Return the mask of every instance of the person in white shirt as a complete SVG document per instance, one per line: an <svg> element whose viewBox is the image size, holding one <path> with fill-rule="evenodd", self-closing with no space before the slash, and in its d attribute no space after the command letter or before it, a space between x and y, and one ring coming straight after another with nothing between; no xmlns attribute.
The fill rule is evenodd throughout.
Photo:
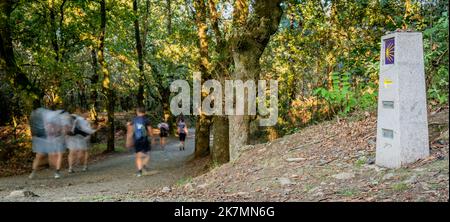
<svg viewBox="0 0 450 222"><path fill-rule="evenodd" d="M64 142L64 138L70 129L70 115L63 110L54 111L43 108L38 108L31 113L30 124L32 135L32 149L36 156L33 162L32 168L32 172L29 176L30 179L35 178L38 169L43 159L47 156L49 164L55 168L54 178L58 180L61 176L60 171L62 163L62 157L65 149Z"/></svg>
<svg viewBox="0 0 450 222"><path fill-rule="evenodd" d="M69 168L68 173L74 173L73 167L76 162L78 162L83 165L82 171L88 171L88 152L90 137L90 135L96 132L96 130L92 129L89 123L85 118L87 114L83 116L72 114L72 118L73 120L71 133L66 136L66 145L69 150L68 163L69 161Z"/></svg>

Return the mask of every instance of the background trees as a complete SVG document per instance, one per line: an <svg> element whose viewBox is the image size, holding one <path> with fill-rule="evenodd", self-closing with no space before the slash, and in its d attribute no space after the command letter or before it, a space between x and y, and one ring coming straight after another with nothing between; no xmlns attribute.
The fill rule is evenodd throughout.
<svg viewBox="0 0 450 222"><path fill-rule="evenodd" d="M248 79L277 79L279 83L279 122L275 127L261 128L254 124L258 117L243 116L230 118L223 116L193 118L197 123L197 156L210 153L216 163L227 162L239 148L246 144L273 139L300 129L308 124L361 110L370 110L375 107L377 97L380 37L387 32L399 29L409 29L423 32L429 107L448 106L448 0L419 1L415 0L376 1L320 0L251 1L243 0L168 0L164 1L142 0L126 1L96 0L92 1L80 0L2 0L0 22L0 124L5 127L26 122L26 117L35 106L43 105L51 108L90 111L92 120L99 122L101 116L107 119L108 137L108 151L114 150L114 134L121 128L120 124L115 126L114 113L128 111L138 105L146 106L155 123L164 115L169 116L169 123L173 126L175 117L170 115L169 106L171 95L169 87L172 80L183 79L191 81L193 72L200 71L205 80L212 78L222 81L235 78Z"/></svg>

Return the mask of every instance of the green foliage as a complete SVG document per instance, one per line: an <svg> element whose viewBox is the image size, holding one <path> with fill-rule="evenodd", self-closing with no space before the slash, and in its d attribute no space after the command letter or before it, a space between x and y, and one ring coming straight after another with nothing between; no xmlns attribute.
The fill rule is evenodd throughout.
<svg viewBox="0 0 450 222"><path fill-rule="evenodd" d="M361 157L357 160L355 162L355 166L357 167L361 167L366 163L367 159L367 158L363 156L364 157Z"/></svg>
<svg viewBox="0 0 450 222"><path fill-rule="evenodd" d="M78 108L86 110L93 101L89 101L91 93L95 91L99 94L98 100L100 112L105 109L105 96L101 87L102 76L98 77L99 82L93 83L94 70L91 51L98 49L100 30L100 4L95 1L71 1L56 0L52 1L16 1L10 20L15 47L16 60L18 64L37 88L43 89L45 93L44 105L53 108L64 108L72 111ZM172 0L172 14L168 14L165 2L145 0L139 2L137 14L133 13L132 1L106 1L107 11L107 18L105 44L105 56L112 83L117 99L118 110L133 108L138 88L139 75L133 23L137 16L141 25L141 39L144 35L144 30L147 25L144 65L145 71L144 85L146 104L149 108L156 109L161 101L161 91L168 90L169 83L176 79L186 79L196 69L196 33L192 18L182 7L187 2L180 0ZM169 34L167 28L162 22L166 20L171 17L172 30ZM21 102L26 105L19 108L25 114L29 113L31 108L26 102ZM21 92L15 92L15 97L20 97ZM25 101L30 98L23 97L19 101ZM49 15L53 12L54 18Z"/></svg>
<svg viewBox="0 0 450 222"><path fill-rule="evenodd" d="M380 39L386 32L404 28L423 32L425 65L428 100L433 105L448 105L449 86L448 71L448 0L425 1L377 0L358 1L348 0L335 1L327 0L313 0L309 1L287 0L283 4L284 13L278 32L272 37L260 60L261 70L258 74L260 79L276 79L279 83L279 124L273 128L280 135L296 132L306 125L337 115L347 115L353 111L371 109L377 105ZM152 111L151 115L159 115L172 96L169 90L170 83L177 79L191 80L192 73L198 69L199 55L194 11L191 1L173 0L170 15L165 1L140 0L138 6L138 12L134 13L131 1L111 1L107 0L107 21L105 45L105 56L117 101L116 111L125 110L134 106L139 84L143 80L145 105ZM63 108L71 111L76 108L86 109L92 105L91 96L95 91L99 94L97 99L99 111L105 111L105 95L101 87L101 74L98 82L93 81L95 76L92 53L99 46L100 4L96 1L16 1L10 20L15 57L18 65L35 86L45 91L45 105L51 108ZM11 123L12 114L27 115L32 109L27 93L15 89L9 82L2 78L0 120L1 124ZM227 41L232 37L233 27L230 1L215 1L220 15L219 29ZM139 20L142 37L147 26L144 62L144 79L140 80L134 34L134 19ZM223 59L222 54L215 52L217 44L209 19L208 24L208 48L212 65ZM54 21L49 15L54 10Z"/></svg>
<svg viewBox="0 0 450 222"><path fill-rule="evenodd" d="M441 0L430 2L425 2L416 0L408 1L351 1L347 0L339 1L301 1L291 0L286 2L287 6L278 32L272 39L261 59L262 70L267 78L278 78L280 94L279 99L279 129L281 134L294 132L303 126L337 115L347 115L353 111L372 109L377 106L378 81L380 46L380 39L385 33L399 29L410 29L423 32L426 79L429 100L432 105L448 105L448 0Z"/></svg>
<svg viewBox="0 0 450 222"><path fill-rule="evenodd" d="M449 48L448 39L448 12L443 12L437 23L423 32L424 36L424 54L425 59L428 88L428 99L440 105L448 104L448 99L449 93L448 89L449 85L448 52Z"/></svg>
<svg viewBox="0 0 450 222"><path fill-rule="evenodd" d="M329 105L334 115L339 113L344 114L349 112L356 106L357 102L354 91L350 87L350 73L342 73L334 72L331 74L332 84L332 88L330 89L325 88L321 87L317 88L314 92L314 94L325 100Z"/></svg>

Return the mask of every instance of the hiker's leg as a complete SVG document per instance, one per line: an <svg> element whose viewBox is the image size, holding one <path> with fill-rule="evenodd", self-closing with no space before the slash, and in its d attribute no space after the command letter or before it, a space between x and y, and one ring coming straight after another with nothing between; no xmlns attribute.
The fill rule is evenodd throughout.
<svg viewBox="0 0 450 222"><path fill-rule="evenodd" d="M29 179L33 179L35 176L35 174L38 168L40 163L41 163L41 161L45 156L45 154L41 153L36 153L35 159L33 161L32 167L32 171L30 175L29 174Z"/></svg>
<svg viewBox="0 0 450 222"><path fill-rule="evenodd" d="M62 161L62 157L63 153L61 152L53 152L55 153L50 153L49 155L50 163L51 161L55 169L55 173L54 177L55 179L59 179L61 177L59 172L61 167Z"/></svg>
<svg viewBox="0 0 450 222"><path fill-rule="evenodd" d="M68 159L69 167L69 171L71 171L73 167L75 159L76 152L77 151L72 149L70 150L69 151Z"/></svg>
<svg viewBox="0 0 450 222"><path fill-rule="evenodd" d="M48 157L49 166L52 167L56 168L56 154L54 153L50 153L49 152Z"/></svg>
<svg viewBox="0 0 450 222"><path fill-rule="evenodd" d="M36 153L35 159L33 160L32 169L34 171L36 171L38 168L41 161L45 156L45 154L41 153Z"/></svg>
<svg viewBox="0 0 450 222"><path fill-rule="evenodd" d="M82 153L83 159L83 165L85 169L87 169L88 161L88 153L87 149L82 151L83 155Z"/></svg>
<svg viewBox="0 0 450 222"><path fill-rule="evenodd" d="M187 135L183 133L184 134L180 134L180 139L181 145L180 149L184 150L185 140Z"/></svg>
<svg viewBox="0 0 450 222"><path fill-rule="evenodd" d="M55 167L57 171L59 171L61 167L62 164L63 154L62 152L57 152L56 155L56 165Z"/></svg>
<svg viewBox="0 0 450 222"><path fill-rule="evenodd" d="M54 152L49 154L49 162L51 162L51 166L52 164L55 169L54 179L59 179L61 177L60 174L59 170L60 170L62 158L62 153L60 152Z"/></svg>
<svg viewBox="0 0 450 222"><path fill-rule="evenodd" d="M142 170L142 152L137 152L136 155L136 166L137 170Z"/></svg>
<svg viewBox="0 0 450 222"><path fill-rule="evenodd" d="M79 165L83 164L84 162L83 150L78 150L77 153L77 161Z"/></svg>
<svg viewBox="0 0 450 222"><path fill-rule="evenodd" d="M143 154L142 166L148 166L148 163L150 159L150 156L149 151L145 153L141 153Z"/></svg>

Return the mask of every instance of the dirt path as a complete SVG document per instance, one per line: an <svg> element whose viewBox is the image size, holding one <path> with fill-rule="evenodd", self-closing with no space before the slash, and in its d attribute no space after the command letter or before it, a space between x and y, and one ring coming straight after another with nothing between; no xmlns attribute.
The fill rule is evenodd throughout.
<svg viewBox="0 0 450 222"><path fill-rule="evenodd" d="M131 152L98 162L91 165L88 172L83 172L79 171L73 174L69 174L64 170L61 179L56 180L52 178L53 170L45 170L39 171L36 178L32 180L28 179L26 175L0 178L0 201L105 201L119 194L129 194L151 188L169 186L179 181L192 176L198 169L191 167L187 167L187 161L191 159L194 151L194 131L192 130L187 139L185 151L179 151L178 146L179 143L176 137L169 138L165 151L158 145L154 145L151 152L150 169L143 177L137 178L135 175L136 171L134 163L134 153ZM39 196L37 197L11 197L11 191L23 190L30 191Z"/></svg>
<svg viewBox="0 0 450 222"><path fill-rule="evenodd" d="M375 201L379 202L408 201L425 202L448 201L449 193L448 110L429 116L430 128L430 156L424 159L397 169L389 169L376 166L374 162L376 151L376 114L363 114L346 118L324 122L305 128L298 132L267 143L246 146L238 159L215 168L178 186L174 186L170 192L164 192L160 189L149 189L137 194L132 199L129 195L123 198L136 200L141 199L147 201L151 199L158 201L215 201L305 201L310 202L331 201Z"/></svg>

